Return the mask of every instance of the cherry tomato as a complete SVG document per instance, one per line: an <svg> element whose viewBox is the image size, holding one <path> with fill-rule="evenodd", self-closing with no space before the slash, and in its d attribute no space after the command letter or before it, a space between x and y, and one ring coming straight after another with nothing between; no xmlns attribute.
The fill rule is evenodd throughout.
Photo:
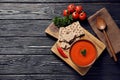
<svg viewBox="0 0 120 80"><path fill-rule="evenodd" d="M84 20L88 17L87 16L85 12L81 12L79 15L79 19L83 21Z"/></svg>
<svg viewBox="0 0 120 80"><path fill-rule="evenodd" d="M70 4L69 6L68 4L67 10L68 8L68 12L69 10L71 14L72 13L75 11L75 5L74 4Z"/></svg>
<svg viewBox="0 0 120 80"><path fill-rule="evenodd" d="M63 16L67 16L71 14L70 13L68 10L63 10Z"/></svg>
<svg viewBox="0 0 120 80"><path fill-rule="evenodd" d="M76 6L75 9L75 11L79 13L82 12L83 8L82 6Z"/></svg>
<svg viewBox="0 0 120 80"><path fill-rule="evenodd" d="M79 14L77 12L73 12L72 15L73 20L74 19L78 19L79 18Z"/></svg>

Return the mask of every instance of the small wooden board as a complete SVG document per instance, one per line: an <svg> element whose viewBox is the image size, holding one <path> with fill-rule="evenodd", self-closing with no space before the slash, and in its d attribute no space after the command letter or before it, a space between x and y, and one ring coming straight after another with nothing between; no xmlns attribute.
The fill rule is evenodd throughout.
<svg viewBox="0 0 120 80"><path fill-rule="evenodd" d="M76 71L81 75L83 76L84 75L88 72L91 67L92 66L85 68L79 67L74 64L71 60L70 57L66 58L63 58L59 53L57 50L56 45L57 42L58 44L58 40L53 46L51 49L53 53L54 53L64 61ZM86 39L90 41L94 44L96 48L98 53L98 57L102 54L103 50L107 47L99 40L86 30L83 28L84 32L85 32L85 36L83 37L82 38L82 39ZM46 33L52 36L57 39L58 39L58 30L59 30L52 22L45 31ZM69 57L69 51L65 51L65 52Z"/></svg>

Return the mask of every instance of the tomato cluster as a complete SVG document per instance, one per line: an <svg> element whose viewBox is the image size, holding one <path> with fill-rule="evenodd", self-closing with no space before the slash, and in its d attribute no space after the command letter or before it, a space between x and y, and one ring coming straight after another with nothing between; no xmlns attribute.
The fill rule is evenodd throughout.
<svg viewBox="0 0 120 80"><path fill-rule="evenodd" d="M86 19L87 17L86 13L84 11L82 6L80 5L75 6L74 4L69 4L67 7L67 9L63 10L63 16L68 16L72 14L72 18L75 20L79 20L78 19L82 21Z"/></svg>

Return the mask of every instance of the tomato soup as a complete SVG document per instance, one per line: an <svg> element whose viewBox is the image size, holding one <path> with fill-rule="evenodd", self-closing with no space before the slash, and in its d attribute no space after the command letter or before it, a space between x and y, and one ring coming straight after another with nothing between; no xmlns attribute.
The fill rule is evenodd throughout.
<svg viewBox="0 0 120 80"><path fill-rule="evenodd" d="M76 42L71 46L70 52L70 56L73 62L80 67L87 67L91 65L95 60L97 56L97 52L95 47L90 41L86 40L80 40Z"/></svg>

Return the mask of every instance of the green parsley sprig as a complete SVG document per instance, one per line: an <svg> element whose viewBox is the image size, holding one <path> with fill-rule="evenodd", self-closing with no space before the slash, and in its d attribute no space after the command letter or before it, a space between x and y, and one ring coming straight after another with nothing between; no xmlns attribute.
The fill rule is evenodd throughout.
<svg viewBox="0 0 120 80"><path fill-rule="evenodd" d="M72 15L68 15L70 16L65 16L61 18L62 17L55 17L53 20L54 24L58 27L64 27L70 25L73 21Z"/></svg>

